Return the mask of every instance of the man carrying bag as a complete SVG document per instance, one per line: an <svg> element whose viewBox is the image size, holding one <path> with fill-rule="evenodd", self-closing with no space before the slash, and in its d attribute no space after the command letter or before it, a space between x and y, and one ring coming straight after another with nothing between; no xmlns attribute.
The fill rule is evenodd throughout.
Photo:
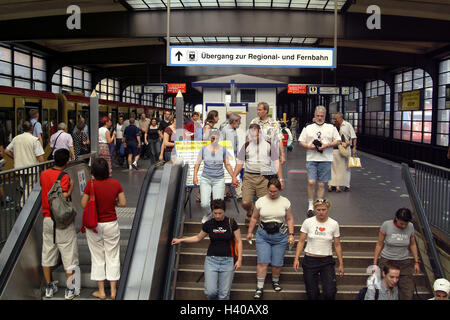
<svg viewBox="0 0 450 320"><path fill-rule="evenodd" d="M57 149L54 154L55 166L42 172L40 179L42 200L43 224L42 267L44 276L46 283L46 289L45 296L50 299L58 290L57 281L52 281L51 272L51 268L58 264L59 254L61 254L64 269L66 273L66 278L70 278L73 274L75 267L79 265L78 255L77 238L74 222L74 219L76 214L68 200L70 197L74 187L74 183L70 179L69 174L62 172L68 166L70 153L67 149ZM79 294L79 288L72 287L65 290L65 298L70 300Z"/></svg>

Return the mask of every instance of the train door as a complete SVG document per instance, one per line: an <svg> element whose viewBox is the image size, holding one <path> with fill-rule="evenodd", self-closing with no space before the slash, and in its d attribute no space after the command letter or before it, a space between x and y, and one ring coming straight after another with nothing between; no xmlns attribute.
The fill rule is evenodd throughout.
<svg viewBox="0 0 450 320"><path fill-rule="evenodd" d="M3 136L3 141L0 141L1 144L5 147L11 142L13 137L15 128L14 121L14 109L12 108L6 108L0 107L0 130L2 130Z"/></svg>
<svg viewBox="0 0 450 320"><path fill-rule="evenodd" d="M23 133L22 125L24 121L29 121L30 119L29 112L33 109L37 109L39 112L40 118L42 118L42 105L40 99L27 99L20 97L16 97L14 100L15 108L16 112L15 113L16 121L15 119L16 126L16 130L15 135Z"/></svg>

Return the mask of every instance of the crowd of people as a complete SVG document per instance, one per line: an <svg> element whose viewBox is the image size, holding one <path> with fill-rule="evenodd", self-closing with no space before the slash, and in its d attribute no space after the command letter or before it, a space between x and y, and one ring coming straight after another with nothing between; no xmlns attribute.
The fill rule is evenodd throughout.
<svg viewBox="0 0 450 320"><path fill-rule="evenodd" d="M280 277L287 249L294 247L296 235L298 240L292 267L297 273L301 265L307 298L311 300L322 299L335 300L337 291L335 264L339 276L344 276L344 264L339 223L330 216L331 202L325 198L325 184L328 183L329 191L350 191L350 172L345 164L345 158L356 153L356 136L351 125L343 119L342 112L334 115L334 125L325 122L326 110L323 106L316 107L313 121L299 132L297 119L293 118L286 124L269 118L269 104L262 102L257 105L258 117L251 121L241 148L237 130L241 124L241 116L228 111L226 120L219 125L219 114L214 109L207 114L203 126L199 120L199 114L194 112L191 118L183 120L183 139L210 141L199 151L194 170L193 184L200 186L202 217L202 230L195 236L172 240L172 245L198 242L208 236L210 240L204 266L206 296L210 299L229 299L235 271L242 267L242 238L238 223L226 214L224 170L232 177L230 187L241 193L247 231L245 240L251 244L255 238L257 258L255 299L263 298L265 278L270 264L273 290L278 293L283 290ZM81 204L84 209L94 195L98 212L97 228L85 230L91 257L91 279L97 282L99 288L92 295L99 299L106 299L104 280L110 281L111 299L115 298L120 272L120 234L115 207L126 207L125 193L119 182L111 177L114 159L121 165L127 165L130 170L137 168L140 157L157 161L169 161L174 157L176 117L166 110L162 120L146 118L143 113L137 123L134 115L125 121L121 115L114 127L109 117L102 117L99 129L99 156L91 164L92 179L88 181L82 195ZM73 275L73 268L79 264L76 232L73 222L64 229L55 229L47 194L56 181L60 181L63 197L69 199L73 189L73 183L68 175L62 174L69 162L88 152L90 143L86 123L81 117L72 134L67 133L65 124L61 123L50 139L51 155L56 165L41 174L43 225L42 267L46 284L46 297L52 297L58 288L51 275L51 268L56 265L60 253L68 279ZM420 274L419 254L414 236L411 210L402 207L395 214L395 218L384 222L381 226L373 260L373 274L381 269L379 280L368 283L363 300L412 300L414 289L413 275ZM294 232L294 217L291 202L281 194L285 188L287 156L297 140L300 147L306 148L307 190L308 195L306 217L297 236ZM5 154L13 158L15 168L33 165L43 161L42 135L37 116L33 113L33 119L22 123L24 133L15 137L5 150ZM448 299L450 284L446 279L437 279L434 286L435 299ZM79 295L79 288L67 287L65 294L67 300ZM220 144L221 140L231 141L232 150L228 150ZM237 161L234 168L229 164L233 158ZM203 162L203 171L200 178L198 172ZM319 288L319 276L322 284L322 293ZM414 258L413 262L408 258L411 253ZM333 258L333 246L337 257Z"/></svg>

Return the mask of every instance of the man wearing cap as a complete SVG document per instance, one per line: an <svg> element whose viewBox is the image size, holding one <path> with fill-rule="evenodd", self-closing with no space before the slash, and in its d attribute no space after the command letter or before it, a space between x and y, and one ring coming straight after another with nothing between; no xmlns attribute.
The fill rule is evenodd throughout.
<svg viewBox="0 0 450 320"><path fill-rule="evenodd" d="M441 278L434 281L433 290L434 297L428 300L449 300L450 284L450 282L444 278Z"/></svg>

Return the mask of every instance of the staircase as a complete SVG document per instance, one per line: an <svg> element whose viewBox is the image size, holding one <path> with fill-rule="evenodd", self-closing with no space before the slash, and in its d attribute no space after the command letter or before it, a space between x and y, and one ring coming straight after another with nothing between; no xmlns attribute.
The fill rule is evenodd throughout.
<svg viewBox="0 0 450 320"><path fill-rule="evenodd" d="M91 295L92 293L97 290L97 282L90 279L91 263L91 257L87 242L86 235L79 232L77 237L79 260L79 265L81 272L81 288L80 295L74 299L79 300L99 300ZM120 208L116 207L120 231L120 256L121 266L122 268L125 256L129 238L131 233L131 229L136 208ZM65 300L64 295L66 287L66 279L64 270L61 263L52 273L53 280L58 280L58 292L50 299L45 298L45 291L43 297L44 300ZM109 281L105 281L105 288L107 299L110 297Z"/></svg>
<svg viewBox="0 0 450 320"><path fill-rule="evenodd" d="M372 264L374 251L378 238L379 226L372 226L340 225L341 243L343 251L345 275L342 277L338 276L337 269L338 264L336 260L337 300L354 300L360 289L365 286L368 275L366 271L367 267ZM209 242L209 236L200 242L193 244L180 244L179 259L175 298L177 300L202 300L206 299L204 292L204 277L202 277L204 260ZM282 292L276 292L272 289L271 282L270 265L265 285L263 299L268 300L307 300L301 267L297 273L292 268L296 247L290 252L286 253L284 266L281 273L280 282L283 288ZM257 257L255 245L255 240L251 246L247 241L243 241L243 255L242 268L235 273L230 296L231 300L252 300L256 287L256 271ZM432 293L428 286L426 276L422 273L414 277L420 299L426 299L431 297ZM195 235L201 230L201 224L197 222L184 222L184 237ZM247 227L240 225L242 239L246 239ZM296 242L298 240L301 226L296 224L295 229Z"/></svg>

